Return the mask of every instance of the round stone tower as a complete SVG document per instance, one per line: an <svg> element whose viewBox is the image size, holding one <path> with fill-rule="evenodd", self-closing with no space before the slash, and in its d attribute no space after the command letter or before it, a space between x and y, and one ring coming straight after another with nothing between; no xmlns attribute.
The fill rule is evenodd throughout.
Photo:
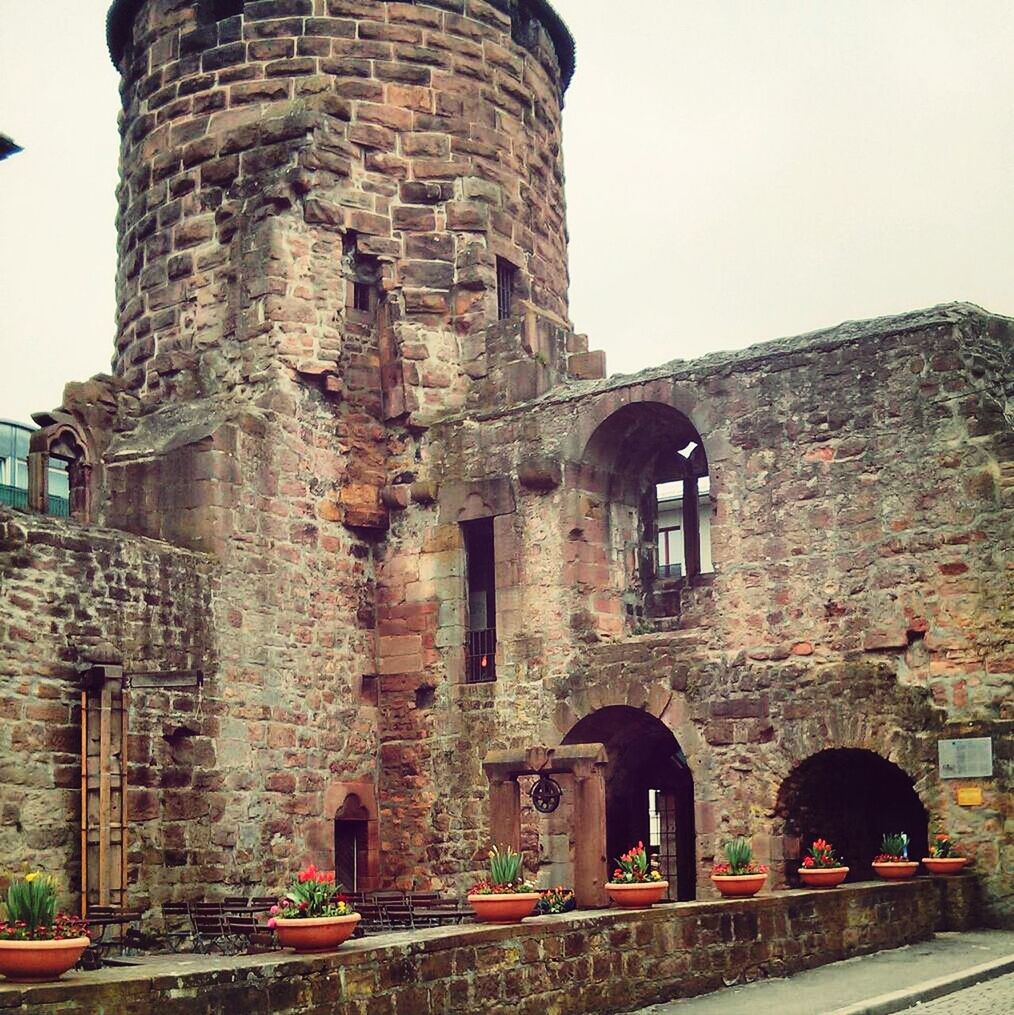
<svg viewBox="0 0 1014 1015"><path fill-rule="evenodd" d="M572 36L545 0L197 0L115 0L108 14L108 45L122 76L122 137L119 209L118 333L113 367L146 412L180 400L262 397L265 389L304 384L386 420L421 421L457 408L529 398L567 375L588 371L583 340L568 333L566 238L561 147L561 105L575 63Z"/></svg>

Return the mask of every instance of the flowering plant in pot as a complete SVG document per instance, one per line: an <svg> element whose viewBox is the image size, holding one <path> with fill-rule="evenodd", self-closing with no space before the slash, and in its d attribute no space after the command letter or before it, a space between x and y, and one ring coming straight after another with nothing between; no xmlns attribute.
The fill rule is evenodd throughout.
<svg viewBox="0 0 1014 1015"><path fill-rule="evenodd" d="M361 917L341 894L341 885L335 882L335 871L319 871L312 863L298 874L297 880L277 904L271 907L268 927L275 930L280 944L284 947L291 947L298 953L333 951L352 935Z"/></svg>
<svg viewBox="0 0 1014 1015"><path fill-rule="evenodd" d="M768 867L753 860L752 846L749 840L743 837L738 837L724 844L723 850L727 862L715 864L712 869L711 881L723 896L738 897L752 896L759 891L767 877Z"/></svg>
<svg viewBox="0 0 1014 1015"><path fill-rule="evenodd" d="M467 897L476 915L476 919L483 922L514 923L532 914L541 895L522 875L523 856L508 846L494 846L489 853L489 875L472 886Z"/></svg>
<svg viewBox="0 0 1014 1015"><path fill-rule="evenodd" d="M6 919L0 920L0 972L12 982L37 982L57 979L77 962L89 942L87 923L76 916L57 911L58 884L55 878L39 870L11 880L5 900Z"/></svg>
<svg viewBox="0 0 1014 1015"><path fill-rule="evenodd" d="M553 915L573 911L576 907L574 891L560 886L541 891L540 898L536 906L536 912L540 915Z"/></svg>
<svg viewBox="0 0 1014 1015"><path fill-rule="evenodd" d="M908 850L909 838L907 834L902 831L897 833L886 833L882 836L881 851L874 859L872 863L873 869L878 876L887 879L901 879L912 877L918 869L918 862L908 860Z"/></svg>
<svg viewBox="0 0 1014 1015"><path fill-rule="evenodd" d="M619 857L611 878L605 885L606 892L616 905L627 908L643 908L648 907L661 900L667 892L668 882L663 879L654 857L649 861L644 845L639 841L636 845Z"/></svg>
<svg viewBox="0 0 1014 1015"><path fill-rule="evenodd" d="M929 872L935 874L948 874L957 872L968 863L968 858L961 854L960 846L945 833L938 833L929 847L930 857L923 858L922 862Z"/></svg>
<svg viewBox="0 0 1014 1015"><path fill-rule="evenodd" d="M803 884L812 887L832 887L842 883L850 869L842 864L834 852L833 845L822 838L818 838L813 842L798 871Z"/></svg>

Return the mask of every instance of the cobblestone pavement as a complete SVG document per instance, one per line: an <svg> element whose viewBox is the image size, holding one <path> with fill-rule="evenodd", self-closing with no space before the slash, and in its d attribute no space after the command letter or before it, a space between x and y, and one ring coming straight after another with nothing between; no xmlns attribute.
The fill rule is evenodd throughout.
<svg viewBox="0 0 1014 1015"><path fill-rule="evenodd" d="M900 1015L915 1013L922 1015L993 1015L1010 1015L1014 1010L1014 974L1009 974L1004 976L904 1010Z"/></svg>

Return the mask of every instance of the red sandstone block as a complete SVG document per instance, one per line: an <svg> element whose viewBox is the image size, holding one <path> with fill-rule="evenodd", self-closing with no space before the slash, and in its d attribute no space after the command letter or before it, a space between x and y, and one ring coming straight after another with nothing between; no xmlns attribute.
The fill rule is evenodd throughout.
<svg viewBox="0 0 1014 1015"><path fill-rule="evenodd" d="M454 179L467 175L472 172L472 162L460 159L447 160L428 158L416 158L412 160L412 175L418 180L443 179Z"/></svg>
<svg viewBox="0 0 1014 1015"><path fill-rule="evenodd" d="M358 102L357 107L357 116L360 121L377 123L395 130L411 130L413 119L411 111L392 104L379 104L368 102Z"/></svg>
<svg viewBox="0 0 1014 1015"><path fill-rule="evenodd" d="M604 351L599 350L589 352L572 354L568 358L567 363L569 372L578 379L598 379L606 376L606 364Z"/></svg>

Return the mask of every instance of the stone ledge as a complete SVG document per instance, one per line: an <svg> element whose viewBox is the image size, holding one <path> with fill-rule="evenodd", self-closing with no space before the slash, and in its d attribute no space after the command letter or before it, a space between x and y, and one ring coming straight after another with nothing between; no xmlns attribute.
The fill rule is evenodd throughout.
<svg viewBox="0 0 1014 1015"><path fill-rule="evenodd" d="M771 893L744 900L664 904L646 912L609 910L530 919L520 926L462 926L386 934L350 942L335 954L299 958L283 953L241 957L167 956L144 961L137 966L69 974L57 984L33 986L0 984L0 1009L125 1015L154 1011L164 1015L200 1010L207 1013L262 1012L297 1013L324 1010L351 1015L403 1012L511 1012L517 1015L574 1012L612 1012L719 988L724 979L782 975L863 953L930 938L939 916L941 895L934 880L920 879L902 883L862 883L830 891L798 890Z"/></svg>

